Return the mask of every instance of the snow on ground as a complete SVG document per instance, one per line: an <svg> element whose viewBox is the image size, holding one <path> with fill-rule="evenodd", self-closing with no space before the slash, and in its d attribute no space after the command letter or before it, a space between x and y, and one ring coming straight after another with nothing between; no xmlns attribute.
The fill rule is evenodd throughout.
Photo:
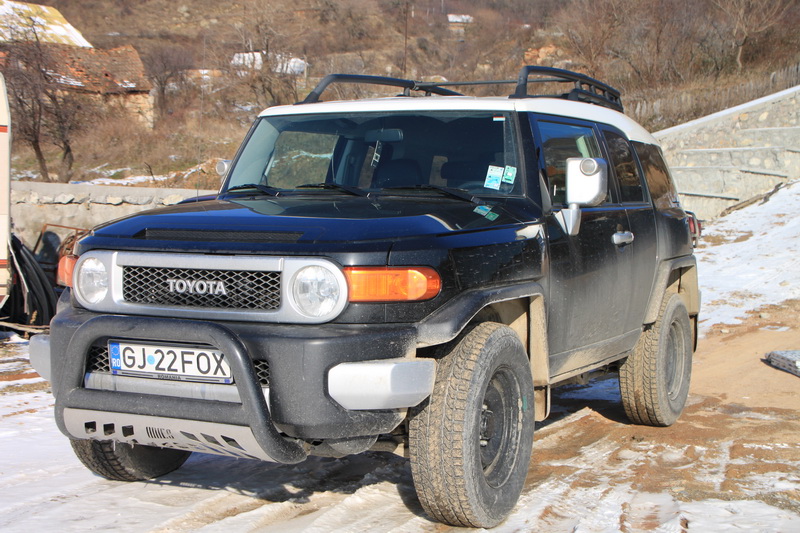
<svg viewBox="0 0 800 533"><path fill-rule="evenodd" d="M718 220L705 229L702 241L706 244L696 251L700 263L699 276L702 298L701 328L705 330L715 323L736 323L749 312L767 304L800 298L800 188L800 182L794 181L771 196L764 202L758 202Z"/></svg>
<svg viewBox="0 0 800 533"><path fill-rule="evenodd" d="M95 178L90 180L82 181L73 180L69 183L76 184L109 185L129 186L139 184L156 183L165 181L180 175L186 180L195 173L201 171L205 163L191 168L184 172L173 172L163 175L139 175L122 178L112 177L123 172L130 171L130 168L110 169L106 169L104 165L91 170L90 172L103 175L103 177Z"/></svg>
<svg viewBox="0 0 800 533"><path fill-rule="evenodd" d="M298 465L279 465L196 454L177 472L148 483L116 483L94 476L79 463L53 421L53 398L27 365L27 346L17 338L3 343L0 370L0 389L0 528L8 533L41 530L80 531L113 529L120 532L233 531L439 531L446 529L427 520L415 499L408 462L394 455L369 453L342 459L312 458ZM703 498L686 501L668 492L639 492L631 473L652 463L682 464L690 452L698 456L704 478L719 493L726 466L731 463L729 442L710 442L701 446L677 447L645 441L620 451L619 442L604 437L587 446L541 465L564 473L547 476L536 487L527 486L514 513L497 531L603 532L648 530L666 532L800 531L800 515L746 496L762 492L800 490L799 464L788 462L789 474L754 472L740 481L750 487L742 499ZM706 228L706 245L698 252L704 301L703 326L735 321L762 305L800 297L800 219L800 185L794 183L773 195L765 205L755 205L734 213ZM576 412L555 411L553 420L537 431L537 450L563 448L563 432L592 421L594 411L584 407ZM607 379L559 392L559 400L619 403L616 380ZM744 417L768 416L745 412ZM760 444L748 444L755 453Z"/></svg>

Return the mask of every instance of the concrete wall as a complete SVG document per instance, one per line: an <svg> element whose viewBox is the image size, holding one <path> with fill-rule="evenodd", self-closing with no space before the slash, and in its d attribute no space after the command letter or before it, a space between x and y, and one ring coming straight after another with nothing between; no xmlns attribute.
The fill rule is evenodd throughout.
<svg viewBox="0 0 800 533"><path fill-rule="evenodd" d="M150 188L77 184L59 184L35 182L11 182L11 206L12 232L30 248L34 247L45 223L89 229L101 223L141 211L167 205L173 205L187 198L215 193L217 191L182 189ZM70 231L53 228L51 232L51 239L61 238Z"/></svg>

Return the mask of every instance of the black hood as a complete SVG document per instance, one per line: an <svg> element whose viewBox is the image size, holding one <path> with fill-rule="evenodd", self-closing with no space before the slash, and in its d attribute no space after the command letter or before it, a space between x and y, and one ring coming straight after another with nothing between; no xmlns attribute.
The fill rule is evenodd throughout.
<svg viewBox="0 0 800 533"><path fill-rule="evenodd" d="M285 249L287 244L301 245L331 243L372 244L382 248L400 240L482 230L519 223L520 219L501 204L478 205L468 202L444 197L418 196L365 198L323 193L297 196L275 197L243 197L194 202L143 212L98 226L80 245L80 253L92 248L180 250L187 251L273 251L277 247Z"/></svg>

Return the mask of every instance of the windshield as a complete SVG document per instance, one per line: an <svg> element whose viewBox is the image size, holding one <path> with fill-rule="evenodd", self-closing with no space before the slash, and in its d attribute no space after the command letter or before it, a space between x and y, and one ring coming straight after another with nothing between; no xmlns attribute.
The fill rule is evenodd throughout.
<svg viewBox="0 0 800 533"><path fill-rule="evenodd" d="M329 191L359 190L387 194L430 194L438 188L462 189L475 195L488 196L519 195L523 193L515 128L511 113L484 111L442 111L405 113L354 113L280 116L260 118L231 170L225 189L246 186L265 186L278 191L306 191L316 188Z"/></svg>

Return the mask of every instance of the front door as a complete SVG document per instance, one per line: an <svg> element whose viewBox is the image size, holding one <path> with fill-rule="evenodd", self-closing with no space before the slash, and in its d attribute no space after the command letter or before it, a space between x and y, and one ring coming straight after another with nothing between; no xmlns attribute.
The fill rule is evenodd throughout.
<svg viewBox="0 0 800 533"><path fill-rule="evenodd" d="M614 234L628 232L630 228L625 207L620 204L611 168L609 172L609 190L604 203L597 207L582 209L580 230L577 236L566 235L557 219L557 213L565 207L566 159L572 157L603 157L599 131L592 123L539 116L533 118L535 134L541 147L540 160L553 207L553 215L547 219L550 259L548 313L548 339L550 351L550 373L552 377L566 374L611 358L622 351L629 297L625 293L631 273L631 265L625 249L613 243Z"/></svg>

